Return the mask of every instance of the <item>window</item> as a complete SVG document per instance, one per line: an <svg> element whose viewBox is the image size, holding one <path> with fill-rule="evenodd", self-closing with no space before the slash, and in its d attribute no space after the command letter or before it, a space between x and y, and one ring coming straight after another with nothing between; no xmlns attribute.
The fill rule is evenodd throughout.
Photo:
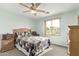
<svg viewBox="0 0 79 59"><path fill-rule="evenodd" d="M45 23L45 33L47 36L50 35L60 35L60 19L56 19L52 20L46 20Z"/></svg>

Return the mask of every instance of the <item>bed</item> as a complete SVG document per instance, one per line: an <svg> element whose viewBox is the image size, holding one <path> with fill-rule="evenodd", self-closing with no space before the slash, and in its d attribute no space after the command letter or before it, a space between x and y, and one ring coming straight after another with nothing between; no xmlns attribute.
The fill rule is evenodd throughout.
<svg viewBox="0 0 79 59"><path fill-rule="evenodd" d="M36 36L32 36L31 33L31 29L23 28L19 28L21 29L14 29L13 32L15 36L15 47L24 53L25 55L30 56L36 56L43 52L44 50L49 48L50 46L50 41L48 37Z"/></svg>

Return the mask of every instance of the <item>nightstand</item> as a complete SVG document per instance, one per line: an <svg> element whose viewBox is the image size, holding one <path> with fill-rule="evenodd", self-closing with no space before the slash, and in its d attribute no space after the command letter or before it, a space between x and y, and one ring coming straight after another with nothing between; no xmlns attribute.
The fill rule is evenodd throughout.
<svg viewBox="0 0 79 59"><path fill-rule="evenodd" d="M10 50L14 48L14 38L12 37L13 38L8 38L7 40L7 38L2 40L2 45L1 52L4 52Z"/></svg>

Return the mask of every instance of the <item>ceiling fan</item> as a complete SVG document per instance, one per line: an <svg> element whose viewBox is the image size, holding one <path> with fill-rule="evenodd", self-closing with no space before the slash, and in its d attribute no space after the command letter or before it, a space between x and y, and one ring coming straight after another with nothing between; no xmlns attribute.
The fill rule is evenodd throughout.
<svg viewBox="0 0 79 59"><path fill-rule="evenodd" d="M23 11L26 12L30 12L34 14L35 15L37 15L37 12L48 14L50 13L47 11L38 9L38 8L40 5L40 3L29 3L32 5L30 6L25 5L27 4L19 3L21 5L29 9L30 10Z"/></svg>

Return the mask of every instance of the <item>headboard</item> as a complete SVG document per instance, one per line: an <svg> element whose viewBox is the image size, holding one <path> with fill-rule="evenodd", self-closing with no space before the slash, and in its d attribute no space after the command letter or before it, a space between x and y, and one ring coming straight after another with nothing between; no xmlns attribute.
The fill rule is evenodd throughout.
<svg viewBox="0 0 79 59"><path fill-rule="evenodd" d="M15 33L20 33L27 32L31 32L31 29L25 28L21 28L17 29L13 29L14 39L14 43L16 40L17 34Z"/></svg>
<svg viewBox="0 0 79 59"><path fill-rule="evenodd" d="M24 32L31 32L31 29L25 28L18 28L20 29L15 29L14 28L13 33L16 33L21 32L19 33Z"/></svg>

